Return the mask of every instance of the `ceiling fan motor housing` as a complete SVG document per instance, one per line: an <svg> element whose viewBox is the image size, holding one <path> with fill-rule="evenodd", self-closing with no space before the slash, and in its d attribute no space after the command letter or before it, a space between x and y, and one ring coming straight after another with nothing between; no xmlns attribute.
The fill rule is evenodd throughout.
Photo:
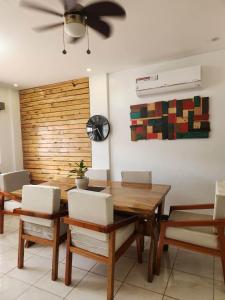
<svg viewBox="0 0 225 300"><path fill-rule="evenodd" d="M86 17L78 13L69 13L64 15L65 32L70 36L73 37L82 37L85 35L86 29Z"/></svg>

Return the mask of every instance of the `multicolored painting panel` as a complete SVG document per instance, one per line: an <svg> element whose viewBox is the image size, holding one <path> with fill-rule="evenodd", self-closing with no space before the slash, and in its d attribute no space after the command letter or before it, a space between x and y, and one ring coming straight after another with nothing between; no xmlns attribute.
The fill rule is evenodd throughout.
<svg viewBox="0 0 225 300"><path fill-rule="evenodd" d="M167 139L171 140L176 139L203 138L208 138L210 130L209 113L209 98L197 96L192 99L175 100L167 101L161 101L153 103L137 105L131 106L131 140L134 141L146 139Z"/></svg>

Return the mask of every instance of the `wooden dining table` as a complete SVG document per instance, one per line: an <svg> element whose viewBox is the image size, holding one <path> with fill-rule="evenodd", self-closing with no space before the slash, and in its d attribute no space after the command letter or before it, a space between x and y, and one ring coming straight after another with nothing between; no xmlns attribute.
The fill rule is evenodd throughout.
<svg viewBox="0 0 225 300"><path fill-rule="evenodd" d="M155 184L145 184L125 183L113 181L104 181L90 180L89 186L91 190L111 194L114 206L114 210L119 211L128 212L145 215L150 215L154 213L157 208L159 215L163 214L166 194L167 195L171 188L171 185ZM50 180L46 182L40 183L40 185L51 186L58 187L61 191L61 203L68 203L68 192L71 190L76 188L75 184L74 179L68 178L57 180ZM10 192L19 199L22 198L22 190L17 190L17 191Z"/></svg>
<svg viewBox="0 0 225 300"><path fill-rule="evenodd" d="M126 183L111 181L102 181L90 180L89 185L89 190L110 194L112 197L115 211L123 213L130 213L139 215L145 222L148 226L144 227L149 229L147 231L143 229L143 235L151 235L151 247L149 253L149 257L148 270L152 269L148 273L150 274L148 280L153 281L153 265L154 265L156 249L158 240L158 236L155 232L155 225L159 227L159 222L164 211L164 207L166 196L171 189L171 185L155 184L144 184ZM58 187L61 191L61 200L62 204L66 205L68 201L68 192L76 188L74 179L70 178L65 178L58 180L50 180L46 182L40 183L40 185ZM11 193L20 200L22 197L22 190L18 190Z"/></svg>

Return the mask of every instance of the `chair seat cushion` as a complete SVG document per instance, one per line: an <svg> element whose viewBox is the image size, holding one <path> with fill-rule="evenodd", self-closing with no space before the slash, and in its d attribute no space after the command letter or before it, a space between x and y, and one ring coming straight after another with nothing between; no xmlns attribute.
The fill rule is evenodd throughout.
<svg viewBox="0 0 225 300"><path fill-rule="evenodd" d="M13 212L14 209L21 208L21 203L17 201L13 200L7 200L9 201L5 201L4 204L4 210L8 211Z"/></svg>
<svg viewBox="0 0 225 300"><path fill-rule="evenodd" d="M32 223L28 222L24 222L24 233L30 235L46 239L51 240L53 240L53 227L46 226ZM60 236L64 235L67 231L67 225L63 223L61 223L60 226Z"/></svg>
<svg viewBox="0 0 225 300"><path fill-rule="evenodd" d="M209 248L216 249L218 248L217 235L214 231L214 227L200 227L196 226L198 227L168 227L166 231L166 238L168 238L185 242L205 247ZM195 220L213 220L213 217L209 215L206 215L195 213L184 211L173 211L170 216L169 219L170 221Z"/></svg>
<svg viewBox="0 0 225 300"><path fill-rule="evenodd" d="M107 234L95 232L90 230L84 229L81 231L76 227L74 227L71 231L71 235L72 245L85 250L89 251L93 253L99 254L107 257L108 255L108 249L109 235ZM115 250L118 250L123 244L134 232L135 228L135 224L133 223L118 229L116 232L115 245ZM89 233L92 232L92 235Z"/></svg>

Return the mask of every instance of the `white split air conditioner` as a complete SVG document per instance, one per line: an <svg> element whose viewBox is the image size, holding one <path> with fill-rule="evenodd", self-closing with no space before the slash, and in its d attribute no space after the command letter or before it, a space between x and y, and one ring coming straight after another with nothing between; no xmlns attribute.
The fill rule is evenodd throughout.
<svg viewBox="0 0 225 300"><path fill-rule="evenodd" d="M194 66L176 70L164 72L156 74L152 74L136 79L136 90L139 97L147 95L155 94L164 93L180 90L190 89L202 86L201 85L201 66Z"/></svg>

